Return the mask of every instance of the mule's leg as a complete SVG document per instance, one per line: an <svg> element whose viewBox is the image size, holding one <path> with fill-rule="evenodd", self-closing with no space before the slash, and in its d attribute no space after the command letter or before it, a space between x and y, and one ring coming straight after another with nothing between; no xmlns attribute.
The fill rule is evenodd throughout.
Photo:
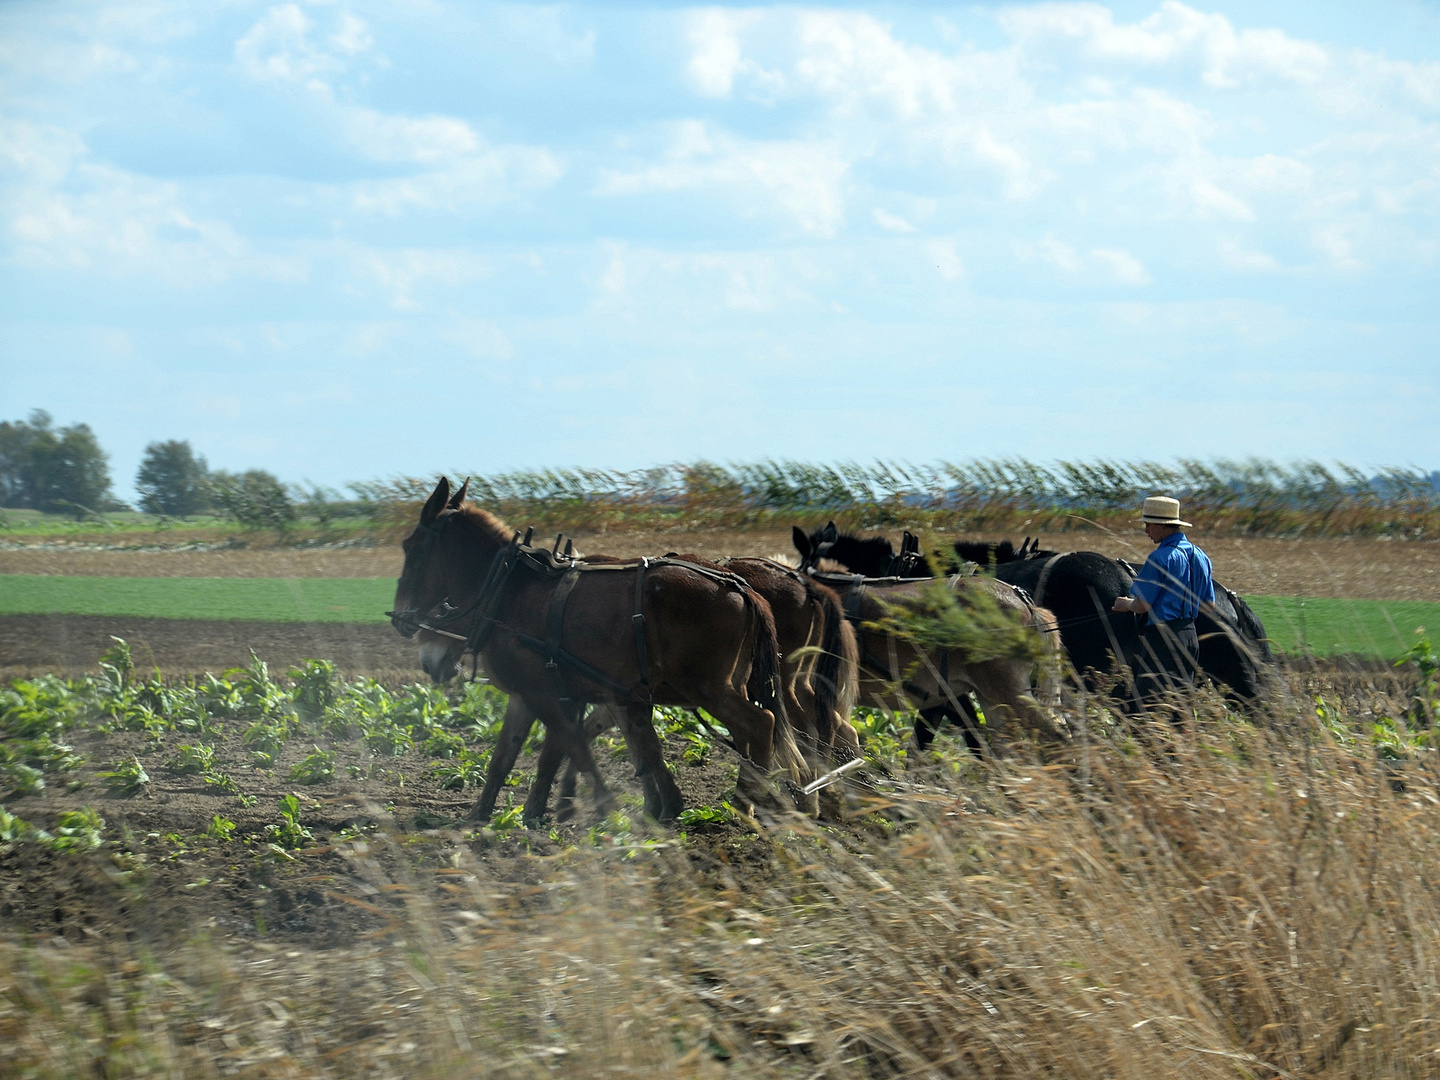
<svg viewBox="0 0 1440 1080"><path fill-rule="evenodd" d="M561 775L561 785L556 801L556 821L567 822L573 819L576 811L575 801L578 777L578 771L573 758L567 758L565 769ZM591 747L599 735L617 723L616 711L612 705L601 704L592 708L584 723L584 738Z"/></svg>
<svg viewBox="0 0 1440 1080"><path fill-rule="evenodd" d="M500 734L493 749L481 795L468 815L468 821L488 821L492 815L499 791L512 770L519 753L535 722L536 714L519 695L512 694L509 699Z"/></svg>
<svg viewBox="0 0 1440 1080"><path fill-rule="evenodd" d="M574 766L562 748L562 740L556 738L554 732L547 728L537 760L536 775L522 813L522 820L527 827L534 827L544 818L547 807L549 794L557 771L562 763L566 764L566 778L573 776ZM571 794L573 803L573 781L571 781Z"/></svg>
<svg viewBox="0 0 1440 1080"><path fill-rule="evenodd" d="M1068 741L1068 733L1057 723L1056 718L1037 701L1030 691L1029 678L1029 665L1016 661L993 661L971 666L969 670L982 706L988 716L1012 715L1043 739L1051 741Z"/></svg>
<svg viewBox="0 0 1440 1080"><path fill-rule="evenodd" d="M554 743L551 759L541 763L547 767L544 772L539 770L522 813L525 821L539 821L544 815L555 773L563 756L568 754L579 770L592 778L595 799L600 807L608 809L611 797L592 755L586 730L577 713L584 707L552 701L537 705L537 710L547 729L545 744L542 748L542 759Z"/></svg>
<svg viewBox="0 0 1440 1080"><path fill-rule="evenodd" d="M741 756L737 795L748 811L756 805L775 805L776 799L768 781L772 761L775 720L771 712L747 700L744 695L727 686L723 690L702 695L700 704L721 721L729 732Z"/></svg>
<svg viewBox="0 0 1440 1080"><path fill-rule="evenodd" d="M645 812L657 821L666 822L674 820L683 808L682 796L664 760L663 748L653 726L653 710L649 704L632 704L623 709L625 735L637 776L641 781L645 791Z"/></svg>
<svg viewBox="0 0 1440 1080"><path fill-rule="evenodd" d="M952 702L919 711L914 731L917 748L922 751L928 749L943 722L948 719L959 731L968 749L976 755L983 755L984 751L979 717L976 712L975 703L967 691L956 691L956 700L959 704L958 714Z"/></svg>

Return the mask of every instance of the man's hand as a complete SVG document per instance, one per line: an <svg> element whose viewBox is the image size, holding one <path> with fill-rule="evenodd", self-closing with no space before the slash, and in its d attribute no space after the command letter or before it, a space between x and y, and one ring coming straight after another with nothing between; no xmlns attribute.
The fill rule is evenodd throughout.
<svg viewBox="0 0 1440 1080"><path fill-rule="evenodd" d="M1149 610L1149 605L1141 599L1128 596L1117 597L1112 606L1112 612L1142 614Z"/></svg>

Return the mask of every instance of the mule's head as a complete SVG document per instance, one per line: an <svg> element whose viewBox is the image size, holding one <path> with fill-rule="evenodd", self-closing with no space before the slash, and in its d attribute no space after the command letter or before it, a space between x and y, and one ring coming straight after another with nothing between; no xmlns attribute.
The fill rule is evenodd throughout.
<svg viewBox="0 0 1440 1080"><path fill-rule="evenodd" d="M815 529L808 535L798 526L792 526L792 542L801 558L801 570L816 568L822 559L828 557L830 549L840 536L833 520L823 528Z"/></svg>
<svg viewBox="0 0 1440 1080"><path fill-rule="evenodd" d="M456 674L466 646L463 636L469 627L463 620L446 622L475 596L481 586L481 575L488 567L488 560L476 559L473 547L473 530L462 508L469 482L452 492L448 480L442 477L422 509L419 523L403 543L405 561L397 585L391 623L403 637L417 639L421 666L435 682L446 682ZM426 627L444 628L446 635Z"/></svg>

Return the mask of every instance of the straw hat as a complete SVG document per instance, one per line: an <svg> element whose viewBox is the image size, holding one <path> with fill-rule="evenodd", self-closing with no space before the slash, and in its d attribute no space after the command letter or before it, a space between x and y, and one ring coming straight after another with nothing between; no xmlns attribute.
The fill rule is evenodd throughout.
<svg viewBox="0 0 1440 1080"><path fill-rule="evenodd" d="M1177 499L1161 496L1152 496L1144 499L1141 521L1145 523L1151 523L1184 527L1192 527L1191 523L1180 519L1179 514L1180 505Z"/></svg>

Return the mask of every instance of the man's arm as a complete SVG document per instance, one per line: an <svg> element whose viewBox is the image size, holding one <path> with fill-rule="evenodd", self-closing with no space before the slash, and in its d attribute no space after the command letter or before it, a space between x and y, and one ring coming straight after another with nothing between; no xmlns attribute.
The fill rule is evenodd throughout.
<svg viewBox="0 0 1440 1080"><path fill-rule="evenodd" d="M1161 587L1159 583L1163 569L1157 565L1156 553L1152 553L1147 559L1131 587L1130 595L1117 598L1112 606L1112 612L1142 614L1148 613L1159 598Z"/></svg>

